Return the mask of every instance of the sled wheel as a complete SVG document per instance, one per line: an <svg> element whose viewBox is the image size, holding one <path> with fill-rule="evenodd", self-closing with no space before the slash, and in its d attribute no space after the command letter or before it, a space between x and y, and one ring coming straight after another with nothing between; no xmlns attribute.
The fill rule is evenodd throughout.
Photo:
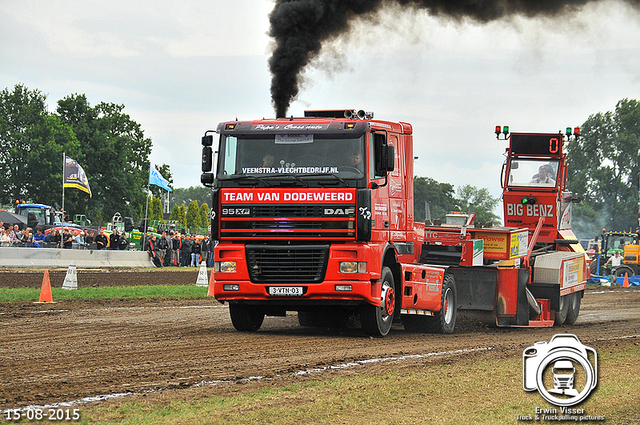
<svg viewBox="0 0 640 425"><path fill-rule="evenodd" d="M560 326L564 325L567 319L571 305L571 294L560 297L559 302L559 308L555 313L555 317L554 326Z"/></svg>
<svg viewBox="0 0 640 425"><path fill-rule="evenodd" d="M377 337L386 336L390 330L392 325L396 299L394 281L393 275L389 267L384 267L382 271L381 300L381 306L376 306L368 304L360 307L360 317L362 328L366 334Z"/></svg>
<svg viewBox="0 0 640 425"><path fill-rule="evenodd" d="M567 315L565 320L564 325L573 325L578 318L583 292L577 292L567 295L570 297L568 301L569 307Z"/></svg>

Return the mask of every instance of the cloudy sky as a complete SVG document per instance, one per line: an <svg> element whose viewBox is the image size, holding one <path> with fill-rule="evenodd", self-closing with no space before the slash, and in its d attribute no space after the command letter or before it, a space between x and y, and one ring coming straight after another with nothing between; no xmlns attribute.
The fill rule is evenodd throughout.
<svg viewBox="0 0 640 425"><path fill-rule="evenodd" d="M514 18L485 25L446 22L415 11L382 10L376 23L356 23L348 36L330 42L304 74L304 86L287 115L302 116L304 109L351 108L374 111L376 118L409 122L414 125L416 174L457 186L468 184L488 188L495 197L500 195L499 175L506 145L492 134L495 125L509 125L512 131L555 131L582 124L591 114L613 110L620 98L640 99L640 15L623 3L602 0L560 20ZM170 165L176 187L199 186L200 136L223 120L274 117L270 96L270 76L267 64L272 45L267 33L273 0L148 1L4 0L0 2L0 88L12 88L17 82L46 93L52 111L58 100L72 93L85 93L92 106L102 101L125 104L125 112L144 127L145 135L153 140L152 163Z"/></svg>

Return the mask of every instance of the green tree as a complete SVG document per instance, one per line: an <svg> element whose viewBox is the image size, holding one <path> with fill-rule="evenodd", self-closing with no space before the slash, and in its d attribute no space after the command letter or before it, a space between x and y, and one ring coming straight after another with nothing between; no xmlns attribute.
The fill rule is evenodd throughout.
<svg viewBox="0 0 640 425"><path fill-rule="evenodd" d="M199 210L198 203L195 199L189 203L186 212L186 227L193 232L198 227L202 227L201 223L201 219Z"/></svg>
<svg viewBox="0 0 640 425"><path fill-rule="evenodd" d="M47 111L46 104L46 96L37 90L30 90L21 84L17 84L12 91L5 89L0 93L0 201L4 203L12 203L16 200L26 200L50 204L59 206L62 198L62 185L63 153L78 156L78 143L69 127Z"/></svg>
<svg viewBox="0 0 640 425"><path fill-rule="evenodd" d="M201 204L199 209L200 219L200 227L207 228L209 225L209 208L207 203L206 202Z"/></svg>
<svg viewBox="0 0 640 425"><path fill-rule="evenodd" d="M425 212L425 202L428 202L432 221L439 218L443 220L448 212L452 211L457 209L456 200L454 197L454 186L447 183L440 183L430 178L424 177L414 177L414 213L416 221L424 221L426 217Z"/></svg>
<svg viewBox="0 0 640 425"><path fill-rule="evenodd" d="M475 223L484 223L491 222L498 225L500 218L493 212L498 205L499 199L491 196L487 188L479 189L470 185L463 185L458 188L457 193L457 203L460 211L467 212L473 205L473 211L476 215Z"/></svg>
<svg viewBox="0 0 640 425"><path fill-rule="evenodd" d="M197 200L199 204L206 203L210 203L212 199L212 189L207 187L199 186L193 186L188 188L175 188L172 193L172 199L174 203L179 204L183 204L188 205L192 200Z"/></svg>
<svg viewBox="0 0 640 425"><path fill-rule="evenodd" d="M187 227L186 212L186 207L184 204L180 204L179 209L179 221L185 229Z"/></svg>
<svg viewBox="0 0 640 425"><path fill-rule="evenodd" d="M162 221L163 216L162 209L162 202L160 198L152 196L149 196L149 205L148 216L149 220L158 220Z"/></svg>
<svg viewBox="0 0 640 425"><path fill-rule="evenodd" d="M170 214L169 220L174 221L180 221L180 209L178 205L176 204L174 204Z"/></svg>
<svg viewBox="0 0 640 425"><path fill-rule="evenodd" d="M57 112L63 122L71 127L79 143L78 148L80 152L75 159L81 163L88 177L93 194L90 209L94 211L104 211L105 216L110 216L115 212L120 212L122 216L134 216L145 201L145 192L148 183L149 163L148 157L151 151L151 140L145 137L141 126L124 113L124 105L102 102L94 107L90 106L85 95L74 94L58 101Z"/></svg>
<svg viewBox="0 0 640 425"><path fill-rule="evenodd" d="M568 189L582 199L582 203L574 204L573 217L573 229L579 237L593 237L603 228L610 230L630 230L638 227L638 174L640 170L640 106L636 100L624 99L618 102L614 111L591 115L581 127L581 136L575 141L570 142L567 149L568 181Z"/></svg>

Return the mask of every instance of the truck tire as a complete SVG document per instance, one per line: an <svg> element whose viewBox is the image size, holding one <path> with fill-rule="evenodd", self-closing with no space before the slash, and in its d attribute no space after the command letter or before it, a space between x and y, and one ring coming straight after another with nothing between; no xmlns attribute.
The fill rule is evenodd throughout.
<svg viewBox="0 0 640 425"><path fill-rule="evenodd" d="M583 292L582 291L574 293L569 295L570 299L569 300L569 310L565 320L564 325L569 326L573 325L578 318Z"/></svg>
<svg viewBox="0 0 640 425"><path fill-rule="evenodd" d="M390 268L385 266L382 271L381 278L381 301L382 306L376 306L368 304L360 307L360 319L363 331L370 336L379 337L386 336L390 330L393 322L393 317L395 309L395 302L396 294L393 274Z"/></svg>
<svg viewBox="0 0 640 425"><path fill-rule="evenodd" d="M236 330L244 332L255 332L261 327L265 315L263 310L255 306L252 307L242 304L233 303L229 305L230 316L233 325Z"/></svg>
<svg viewBox="0 0 640 425"><path fill-rule="evenodd" d="M435 313L435 315L427 318L427 322L429 330L434 333L449 334L453 333L455 326L457 315L457 291L454 277L449 274L445 274L442 286L441 301L440 311Z"/></svg>
<svg viewBox="0 0 640 425"><path fill-rule="evenodd" d="M435 313L434 316L410 315L403 315L402 320L406 331L418 333L436 333L449 334L453 332L457 315L457 294L454 277L451 275L445 275L442 291L440 311Z"/></svg>

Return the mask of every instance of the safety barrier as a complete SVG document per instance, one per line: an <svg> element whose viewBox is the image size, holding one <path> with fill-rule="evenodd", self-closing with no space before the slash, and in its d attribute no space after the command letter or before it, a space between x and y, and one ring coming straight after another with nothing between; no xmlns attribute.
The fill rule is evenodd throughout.
<svg viewBox="0 0 640 425"><path fill-rule="evenodd" d="M155 267L146 251L93 250L64 249L56 248L28 248L0 247L0 267L67 267L73 264L77 267L82 268L121 267Z"/></svg>

